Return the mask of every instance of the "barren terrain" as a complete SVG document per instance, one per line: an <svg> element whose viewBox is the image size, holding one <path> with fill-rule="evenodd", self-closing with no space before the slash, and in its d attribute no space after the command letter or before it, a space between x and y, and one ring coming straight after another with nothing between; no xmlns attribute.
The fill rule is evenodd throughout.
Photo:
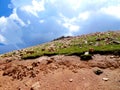
<svg viewBox="0 0 120 90"><path fill-rule="evenodd" d="M59 55L51 56L52 57L44 56L40 57L33 60L34 59L22 60L13 60L9 57L10 58L7 57L1 60L0 61L0 90L120 90L120 58L119 56L111 55L102 55L96 54L91 57L94 58L88 61L82 61L80 58L80 57L72 55L72 56Z"/></svg>

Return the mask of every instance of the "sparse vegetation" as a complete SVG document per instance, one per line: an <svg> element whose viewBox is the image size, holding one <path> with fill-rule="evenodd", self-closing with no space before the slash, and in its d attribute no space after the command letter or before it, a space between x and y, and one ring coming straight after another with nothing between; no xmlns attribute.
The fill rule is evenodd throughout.
<svg viewBox="0 0 120 90"><path fill-rule="evenodd" d="M33 54L26 54L21 57L23 59L33 59L37 58L41 56L40 54L35 53Z"/></svg>
<svg viewBox="0 0 120 90"><path fill-rule="evenodd" d="M31 59L39 57L45 55L51 56L52 55L57 55L55 54L59 55L63 54L68 55L77 55L82 57L83 58L87 59L91 57L91 55L85 56L81 56L84 52L89 51L90 51L90 55L91 54L97 54L95 53L104 54L119 54L120 52L120 31L112 32L114 31L111 31L107 32L102 32L91 34L79 36L73 37L61 37L51 42L40 45L25 49L26 50L15 51L19 53L16 54L14 51L14 55L18 55L18 54L20 55L22 59ZM10 53L9 54L5 54L2 56L9 56L12 54ZM28 53L28 52L32 50L32 53ZM91 53L90 49L91 50L93 51Z"/></svg>

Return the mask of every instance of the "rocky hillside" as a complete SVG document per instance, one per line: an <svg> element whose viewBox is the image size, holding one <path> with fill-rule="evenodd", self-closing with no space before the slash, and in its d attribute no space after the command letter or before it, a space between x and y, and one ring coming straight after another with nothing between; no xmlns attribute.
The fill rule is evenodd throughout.
<svg viewBox="0 0 120 90"><path fill-rule="evenodd" d="M0 57L0 90L119 90L120 88L120 31L112 32L114 31L111 31L107 32L99 32L91 34L78 36L73 37L71 36L64 37L64 36L58 38L50 42L40 45L20 50L14 51L9 53L3 54Z"/></svg>
<svg viewBox="0 0 120 90"><path fill-rule="evenodd" d="M33 59L38 57L46 55L46 56L59 55L80 55L84 53L85 52L90 52L92 54L119 54L120 52L120 31L110 31L106 32L99 32L91 34L84 35L72 37L73 36L69 36L65 37L63 36L52 41L47 43L32 47L21 50L16 51L12 52L2 55L0 56L3 57L10 57L8 56L13 57L11 56L21 59L30 59L34 58Z"/></svg>

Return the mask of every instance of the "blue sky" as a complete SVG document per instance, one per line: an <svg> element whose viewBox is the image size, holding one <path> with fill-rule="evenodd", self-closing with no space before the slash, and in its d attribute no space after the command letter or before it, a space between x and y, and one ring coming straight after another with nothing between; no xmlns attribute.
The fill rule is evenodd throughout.
<svg viewBox="0 0 120 90"><path fill-rule="evenodd" d="M116 30L120 30L120 0L0 0L0 53L2 53L17 49L24 48L30 46L36 45L41 43L46 42L63 35L67 36L68 35L79 35L84 34L101 31Z"/></svg>
<svg viewBox="0 0 120 90"><path fill-rule="evenodd" d="M4 16L8 17L12 12L12 8L10 6L11 1L9 0L0 0L0 17L3 16Z"/></svg>

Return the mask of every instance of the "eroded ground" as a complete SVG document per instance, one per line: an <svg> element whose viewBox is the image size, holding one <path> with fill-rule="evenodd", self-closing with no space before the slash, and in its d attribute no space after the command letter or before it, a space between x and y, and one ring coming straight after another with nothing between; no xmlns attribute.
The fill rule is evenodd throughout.
<svg viewBox="0 0 120 90"><path fill-rule="evenodd" d="M66 56L62 55L58 56L53 56L49 57L45 56L32 60L12 60L12 58L5 58L1 60L0 61L0 90L120 90L120 58L119 56L109 55L102 55L96 54L98 55L94 55L92 60L87 61L83 61L79 59L81 58L77 56ZM102 73L97 73L95 72L99 71Z"/></svg>

